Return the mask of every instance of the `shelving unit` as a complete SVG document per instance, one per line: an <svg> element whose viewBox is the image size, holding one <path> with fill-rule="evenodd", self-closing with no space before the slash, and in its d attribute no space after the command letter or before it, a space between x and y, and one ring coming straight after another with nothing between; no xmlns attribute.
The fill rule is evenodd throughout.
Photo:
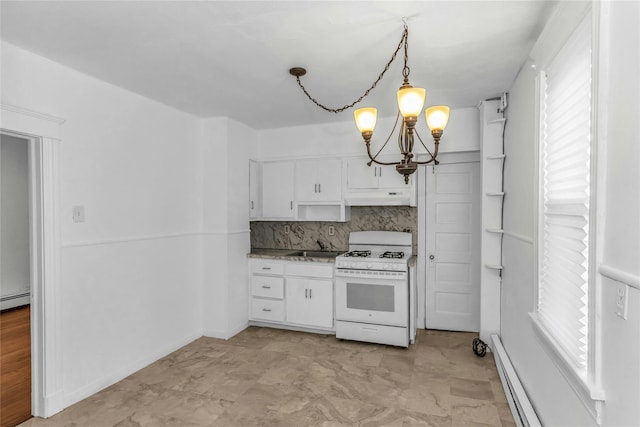
<svg viewBox="0 0 640 427"><path fill-rule="evenodd" d="M491 335L500 333L500 298L502 267L502 239L504 232L502 225L502 208L505 195L502 179L503 166L506 157L503 151L503 136L506 119L498 111L500 104L499 100L481 102L480 108L481 152L482 208L481 220L482 224L481 243L481 300L480 339L488 343Z"/></svg>

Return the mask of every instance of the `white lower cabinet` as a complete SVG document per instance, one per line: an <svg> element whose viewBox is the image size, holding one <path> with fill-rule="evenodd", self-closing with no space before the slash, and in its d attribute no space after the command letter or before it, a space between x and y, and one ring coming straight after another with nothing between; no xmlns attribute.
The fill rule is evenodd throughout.
<svg viewBox="0 0 640 427"><path fill-rule="evenodd" d="M333 280L292 277L287 279L286 296L286 319L288 323L296 324L306 326L329 328L333 328Z"/></svg>
<svg viewBox="0 0 640 427"><path fill-rule="evenodd" d="M279 324L309 328L328 330L334 330L334 286L333 273L334 267L333 263L284 261L253 258L249 260L251 304L250 319L254 321L273 323L275 327Z"/></svg>

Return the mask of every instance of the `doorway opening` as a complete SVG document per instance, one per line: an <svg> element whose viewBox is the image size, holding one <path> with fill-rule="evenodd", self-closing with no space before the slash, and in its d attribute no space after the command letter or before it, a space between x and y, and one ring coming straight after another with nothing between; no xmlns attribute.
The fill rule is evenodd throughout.
<svg viewBox="0 0 640 427"><path fill-rule="evenodd" d="M30 184L29 139L23 138L5 133L0 133L0 332L2 344L0 348L0 364L3 368L0 372L0 427L16 425L30 418L32 413L31 346L31 301L30 210Z"/></svg>

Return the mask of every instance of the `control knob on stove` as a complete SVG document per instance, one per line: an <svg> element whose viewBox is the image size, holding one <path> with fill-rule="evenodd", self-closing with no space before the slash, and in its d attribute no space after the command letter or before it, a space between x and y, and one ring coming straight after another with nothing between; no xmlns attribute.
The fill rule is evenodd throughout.
<svg viewBox="0 0 640 427"><path fill-rule="evenodd" d="M389 269L389 265L387 264L383 264L382 268L385 270Z"/></svg>
<svg viewBox="0 0 640 427"><path fill-rule="evenodd" d="M369 269L371 269L373 267L372 263L367 263L366 267Z"/></svg>

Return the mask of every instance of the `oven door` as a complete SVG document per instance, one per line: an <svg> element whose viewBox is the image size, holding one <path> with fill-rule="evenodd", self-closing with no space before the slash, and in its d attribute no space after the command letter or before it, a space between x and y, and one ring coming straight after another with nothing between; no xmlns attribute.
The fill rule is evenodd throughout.
<svg viewBox="0 0 640 427"><path fill-rule="evenodd" d="M404 327L408 327L408 278L406 272L355 272L348 270L337 270L335 287L336 293L336 320Z"/></svg>

